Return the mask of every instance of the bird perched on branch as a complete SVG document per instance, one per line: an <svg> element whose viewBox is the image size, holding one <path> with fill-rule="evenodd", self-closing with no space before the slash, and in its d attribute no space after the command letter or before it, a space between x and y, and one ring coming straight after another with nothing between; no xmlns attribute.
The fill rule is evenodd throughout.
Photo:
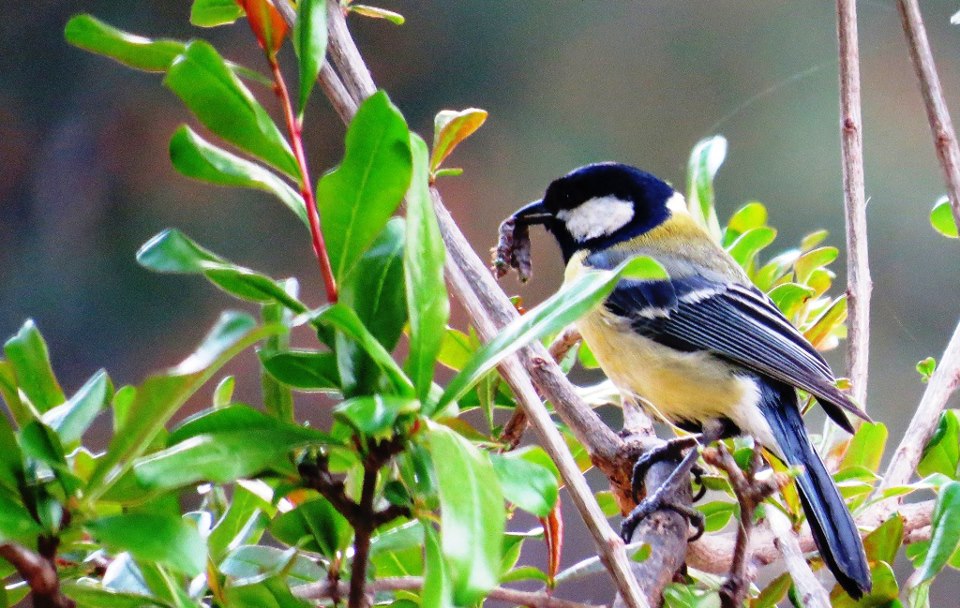
<svg viewBox="0 0 960 608"><path fill-rule="evenodd" d="M821 556L844 590L857 599L872 586L859 530L807 434L798 404L798 387L815 397L830 417L843 429L853 432L844 410L869 421L869 417L835 386L835 376L822 357L789 322L768 297L752 285L744 270L689 215L682 195L655 176L624 164L604 163L584 166L550 183L543 198L518 210L508 221L507 239L515 250L508 253L506 263L528 272L528 226L541 224L557 239L566 267L567 282L588 269L611 269L640 254L658 260L670 277L665 280L622 280L603 304L579 320L576 325L605 373L624 395L639 402L650 413L691 432L701 433L702 445L723 437L747 434L787 464L801 468L796 480L801 502ZM634 528L642 515L662 506L641 503L625 523ZM691 443L681 441L667 445L673 450Z"/></svg>

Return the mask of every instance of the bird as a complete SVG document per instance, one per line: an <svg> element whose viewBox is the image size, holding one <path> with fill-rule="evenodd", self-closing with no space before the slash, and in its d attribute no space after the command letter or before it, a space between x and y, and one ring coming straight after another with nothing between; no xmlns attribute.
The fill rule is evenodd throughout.
<svg viewBox="0 0 960 608"><path fill-rule="evenodd" d="M804 428L797 388L815 397L828 416L847 432L854 432L846 411L868 421L869 417L836 384L835 376L822 356L784 316L770 298L752 284L744 270L689 214L684 197L666 182L631 165L609 162L585 165L551 182L542 198L524 206L509 218L519 242L529 248L528 226L541 225L556 239L565 264L565 285L589 269L609 270L636 256L649 256L661 264L669 278L658 280L621 279L603 303L579 319L575 325L606 375L626 398L630 398L654 416L692 433L700 433L704 445L716 439L747 435L798 472L796 479L799 497L819 553L841 587L856 600L871 589L871 576L857 526Z"/></svg>

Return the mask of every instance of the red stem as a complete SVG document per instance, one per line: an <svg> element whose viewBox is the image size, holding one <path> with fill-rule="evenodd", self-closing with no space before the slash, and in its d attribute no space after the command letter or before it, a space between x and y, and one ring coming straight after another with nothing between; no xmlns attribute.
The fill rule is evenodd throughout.
<svg viewBox="0 0 960 608"><path fill-rule="evenodd" d="M300 171L300 191L305 203L311 231L313 249L318 260L325 287L328 302L332 304L338 302L338 293L330 261L321 230L320 219L312 186L310 180L302 139L302 123L295 117L291 99L275 55L268 54L267 58L272 71L275 83L275 91L282 105L296 161Z"/></svg>

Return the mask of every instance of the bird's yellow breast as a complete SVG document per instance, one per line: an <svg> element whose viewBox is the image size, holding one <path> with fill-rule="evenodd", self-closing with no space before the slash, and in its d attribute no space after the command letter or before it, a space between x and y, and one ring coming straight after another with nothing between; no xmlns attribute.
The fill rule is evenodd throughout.
<svg viewBox="0 0 960 608"><path fill-rule="evenodd" d="M605 373L621 392L639 400L641 405L672 422L700 422L711 419L728 418L742 427L752 425L741 419L746 412L753 409L758 397L754 382L736 373L730 365L706 352L684 352L671 348L639 335L630 327L629 320L614 314L600 304L575 324ZM566 270L565 281L570 281L583 271L582 253L571 258Z"/></svg>

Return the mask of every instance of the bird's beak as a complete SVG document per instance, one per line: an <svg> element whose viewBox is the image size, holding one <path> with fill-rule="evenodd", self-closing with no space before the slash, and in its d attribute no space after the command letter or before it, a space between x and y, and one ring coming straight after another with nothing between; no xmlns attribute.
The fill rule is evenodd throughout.
<svg viewBox="0 0 960 608"><path fill-rule="evenodd" d="M554 217L544 206L542 200L538 200L530 203L515 212L512 217L514 219L517 226L526 226L546 223Z"/></svg>

